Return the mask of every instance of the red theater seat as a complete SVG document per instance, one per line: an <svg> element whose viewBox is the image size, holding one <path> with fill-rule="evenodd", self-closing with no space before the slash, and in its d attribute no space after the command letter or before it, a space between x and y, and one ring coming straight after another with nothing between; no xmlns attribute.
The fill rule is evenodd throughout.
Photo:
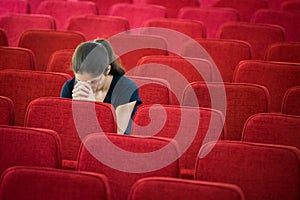
<svg viewBox="0 0 300 200"><path fill-rule="evenodd" d="M91 1L96 3L98 7L99 13L99 15L108 15L111 8L114 4L124 3L128 3L128 4L132 3L132 0L104 0L106 1L100 0L77 0L80 1Z"/></svg>
<svg viewBox="0 0 300 200"><path fill-rule="evenodd" d="M285 114L295 115L299 115L300 117L300 109L299 105L300 99L300 86L295 86L290 88L289 88L284 95L283 101L282 104L282 108L281 112Z"/></svg>
<svg viewBox="0 0 300 200"><path fill-rule="evenodd" d="M0 46L8 46L8 39L6 33L4 29L0 28Z"/></svg>
<svg viewBox="0 0 300 200"><path fill-rule="evenodd" d="M29 13L29 5L27 1L25 0L0 0L0 15L11 13Z"/></svg>
<svg viewBox="0 0 300 200"><path fill-rule="evenodd" d="M300 2L297 0L293 0L289 1L286 1L282 2L281 6L280 4L280 8L282 11L289 12L299 12L300 10Z"/></svg>
<svg viewBox="0 0 300 200"><path fill-rule="evenodd" d="M300 63L300 59L299 55L300 49L300 42L278 42L280 43L275 43L269 46L267 50L266 51L265 60L271 61L288 62L295 62Z"/></svg>
<svg viewBox="0 0 300 200"><path fill-rule="evenodd" d="M74 51L74 49L63 49L54 52L49 59L48 65L47 66L46 71L51 72L57 72L69 74L70 76L74 77L74 73L72 67L72 58Z"/></svg>
<svg viewBox="0 0 300 200"><path fill-rule="evenodd" d="M14 106L13 101L9 98L2 96L0 96L0 125L13 125L14 119Z"/></svg>

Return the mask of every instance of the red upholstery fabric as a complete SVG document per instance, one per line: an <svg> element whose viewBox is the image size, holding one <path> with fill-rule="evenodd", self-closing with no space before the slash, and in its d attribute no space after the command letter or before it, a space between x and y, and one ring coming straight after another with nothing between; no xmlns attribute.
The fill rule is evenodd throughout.
<svg viewBox="0 0 300 200"><path fill-rule="evenodd" d="M185 58L177 56L145 56L140 59L138 63L138 67L133 71L134 75L138 76L160 78L164 79L169 82L172 92L177 95L171 98L174 100L176 100L170 103L175 105L177 101L176 98L181 101L184 88L190 83L196 81L203 81L212 82L212 64L208 61L203 59L189 58Z"/></svg>
<svg viewBox="0 0 300 200"><path fill-rule="evenodd" d="M265 59L269 61L289 62L296 62L300 63L300 59L299 55L300 49L300 42L278 42L280 43L275 43L269 46L266 52L266 54Z"/></svg>
<svg viewBox="0 0 300 200"><path fill-rule="evenodd" d="M286 1L290 1L288 0L267 0L268 6L270 9L276 10L280 10L281 5Z"/></svg>
<svg viewBox="0 0 300 200"><path fill-rule="evenodd" d="M155 178L144 178L138 181L134 185L131 190L129 200L151 200L155 199L174 200L174 199L179 200L217 200L221 199L224 200L245 200L242 190L238 187L234 185L230 184L199 181L186 180L173 178L153 177Z"/></svg>
<svg viewBox="0 0 300 200"><path fill-rule="evenodd" d="M198 6L198 4L197 0L167 0L163 1L157 0L134 0L132 1L136 4L150 4L159 5L165 7L167 12L167 17L170 18L176 18L178 15L179 10L184 7L193 7Z"/></svg>
<svg viewBox="0 0 300 200"><path fill-rule="evenodd" d="M4 29L0 28L0 46L8 46L8 39L6 33Z"/></svg>
<svg viewBox="0 0 300 200"><path fill-rule="evenodd" d="M59 96L63 85L67 80L71 78L69 75L65 74L47 72L43 72L24 70L0 70L0 95L5 96L9 98L14 102L15 118L14 125L23 125L26 110L29 103L36 98L46 96Z"/></svg>
<svg viewBox="0 0 300 200"><path fill-rule="evenodd" d="M112 6L115 4L124 3L128 3L128 4L132 3L132 0L105 0L107 1L99 0L77 0L80 1L90 1L95 2L98 6L99 14L102 15L108 15Z"/></svg>
<svg viewBox="0 0 300 200"><path fill-rule="evenodd" d="M211 57L211 59L215 62L217 69L221 75L224 82L232 82L234 71L238 63L243 60L251 59L251 46L247 43L243 41L224 39L197 39L197 44L194 42L188 42L183 46L182 51L182 55L185 56L193 57L197 58L201 58L203 54L202 50L200 51L199 47L194 46L199 44L199 45L207 51ZM214 80L217 78L215 68L212 75Z"/></svg>
<svg viewBox="0 0 300 200"><path fill-rule="evenodd" d="M289 12L299 12L300 10L300 2L297 0L293 0L289 1L286 1L282 2L281 6L280 4L280 8L282 11Z"/></svg>
<svg viewBox="0 0 300 200"><path fill-rule="evenodd" d="M5 15L1 17L0 18L0 28L4 29L6 32L8 38L8 42L9 46L18 46L19 40L21 36L24 31L33 29L50 30L54 30L55 28L55 20L50 16L44 15L40 15L18 14L11 14L9 15Z"/></svg>
<svg viewBox="0 0 300 200"><path fill-rule="evenodd" d="M249 83L261 85L266 87L270 94L270 112L281 112L281 107L282 101L285 93L289 88L300 84L300 64L294 63L279 63L264 61L250 61L245 61L240 63L237 67L234 77L234 83Z"/></svg>
<svg viewBox="0 0 300 200"><path fill-rule="evenodd" d="M0 175L8 168L14 166L36 166L56 168L61 168L61 151L60 140L56 132L52 130L48 129L37 129L21 127L11 126L0 126L0 133L1 137L0 144L1 159L0 166Z"/></svg>
<svg viewBox="0 0 300 200"><path fill-rule="evenodd" d="M240 18L240 22L241 21L249 22L253 13L259 9L268 8L268 5L266 1L262 0L252 0L246 3L245 2L244 0L216 0L218 1L213 1L213 3L209 6L216 7L220 7L233 8L237 10L239 14Z"/></svg>
<svg viewBox="0 0 300 200"><path fill-rule="evenodd" d="M78 45L86 40L82 34L77 32L70 31L38 30L28 30L23 33L20 39L19 43L19 47L22 47L30 49L34 52L36 59L36 70L45 71L50 57L55 51L63 49L75 49Z"/></svg>
<svg viewBox="0 0 300 200"><path fill-rule="evenodd" d="M299 115L300 117L300 109L299 105L300 99L300 86L294 86L287 90L284 96L282 104L282 113L286 114L295 115Z"/></svg>
<svg viewBox="0 0 300 200"><path fill-rule="evenodd" d="M265 112L269 112L269 94L266 88L260 85L228 83L223 84L219 83L209 83L207 84L199 82L194 82L189 85L184 92L183 101L183 106L195 106L206 107L215 109L220 110L224 113L226 113L225 117L225 121L227 130L224 135L224 139L229 140L241 140L241 135L244 123L251 115L258 113ZM197 99L193 96L194 92L197 98ZM211 103L214 103L213 107L212 107Z"/></svg>
<svg viewBox="0 0 300 200"><path fill-rule="evenodd" d="M28 49L19 47L1 47L0 45L0 70L5 69L17 69L30 70L34 70L35 68L35 57L32 51Z"/></svg>
<svg viewBox="0 0 300 200"><path fill-rule="evenodd" d="M203 9L204 8L196 8L187 7L180 9L178 18L184 19L188 19L201 21L206 28L206 37L209 38L215 38L218 36L216 35L218 30L221 25L227 22L235 21L239 21L239 18L238 11L234 9L230 8L214 8L216 7Z"/></svg>
<svg viewBox="0 0 300 200"><path fill-rule="evenodd" d="M127 31L129 28L129 21L125 18L113 16L95 16L89 15L91 16L82 16L74 17L70 18L70 19L67 25L67 30L69 30L78 31L84 34L85 38L88 40L93 40L97 38L106 38L112 36L121 32Z"/></svg>
<svg viewBox="0 0 300 200"><path fill-rule="evenodd" d="M119 56L122 65L126 71L130 74L130 70L137 66L138 61L144 56L153 55L168 55L166 40L159 36L147 35L121 34L114 37L109 38L109 41L116 55Z"/></svg>
<svg viewBox="0 0 300 200"><path fill-rule="evenodd" d="M27 0L29 4L30 8L30 13L35 14L37 13L38 6L44 1L47 1L45 0ZM57 1L67 1L65 0L54 0Z"/></svg>
<svg viewBox="0 0 300 200"><path fill-rule="evenodd" d="M104 200L109 199L109 195L110 197L108 182L106 177L100 174L92 173L81 173L56 169L32 167L12 167L6 171L1 179L0 192L0 199L4 199L11 200L15 199L34 200L53 200L51 199L60 200L80 200L84 199L95 200Z"/></svg>
<svg viewBox="0 0 300 200"><path fill-rule="evenodd" d="M56 23L56 29L59 30L65 30L69 19L71 17L83 15L97 15L98 13L98 9L97 5L93 2L86 2L58 1L44 1L38 6L37 11L37 13L42 14L50 15L51 16L55 19Z"/></svg>
<svg viewBox="0 0 300 200"><path fill-rule="evenodd" d="M11 13L29 13L29 5L27 1L25 0L0 0L0 15Z"/></svg>
<svg viewBox="0 0 300 200"><path fill-rule="evenodd" d="M264 143L285 145L294 146L300 149L300 134L299 136L300 128L300 117L295 116L285 115L270 113L269 114L265 113L260 113L262 114L257 114L250 117L245 123L243 132L242 136L242 140L248 142Z"/></svg>
<svg viewBox="0 0 300 200"><path fill-rule="evenodd" d="M131 136L117 135L108 135L94 134L87 137L80 151L78 162L78 171L91 171L103 174L108 177L111 193L112 200L127 200L130 190L130 189L135 182L140 179L146 177L160 176L165 177L179 177L179 165L178 160L172 161L169 165L159 168L155 170L141 173L147 167L151 166L154 163L162 163L160 162L179 155L175 144L169 140L161 138L140 138ZM92 156L88 149L92 150L95 154L93 155L109 155L109 161L118 161L119 165L117 166L124 171L117 170L115 165L109 166L101 161ZM144 156L140 157L134 156L134 153L141 155L159 150L167 145L168 144L167 150L154 160L150 157ZM111 145L129 153L132 155L131 159L122 156L117 149L113 150L107 146L109 141ZM135 170L129 169L130 165L134 166ZM139 172L132 172L136 170Z"/></svg>
<svg viewBox="0 0 300 200"><path fill-rule="evenodd" d="M200 147L205 143L211 141L215 141L219 139L223 139L224 134L224 130L223 128L225 119L223 114L219 111L210 109L202 108L185 107L166 105L162 107L155 107L151 105L139 107L139 108L134 119L135 124L133 124L132 131L132 135L136 135L146 137L155 136L173 139L177 142L180 152L183 155L179 158L181 173L181 177L193 179L195 163Z"/></svg>
<svg viewBox="0 0 300 200"><path fill-rule="evenodd" d="M129 22L130 26L131 29L138 28L147 20L155 18L165 18L166 14L166 8L162 7L163 6L149 5L141 5L131 4L121 3L119 4L114 4L111 8L109 12L109 15L122 17L126 18Z"/></svg>
<svg viewBox="0 0 300 200"><path fill-rule="evenodd" d="M186 19L181 19L175 18L177 19L154 19L148 20L144 22L143 27L157 27L169 29L177 31L186 35L192 38L205 38L206 36L206 28L202 22L196 20ZM148 30L147 33L151 35L151 31Z"/></svg>
<svg viewBox="0 0 300 200"><path fill-rule="evenodd" d="M73 168L77 166L73 164L77 161L77 156L82 139L88 134L102 131L116 133L117 131L117 126L115 120L115 113L112 105L104 103L97 103L85 101L72 101L71 99L67 99L56 97L37 98L29 104L25 119L25 126L32 127L54 129L59 135L62 142L63 164L63 168Z"/></svg>
<svg viewBox="0 0 300 200"><path fill-rule="evenodd" d="M13 125L14 117L14 106L13 101L9 98L2 96L0 96L0 125Z"/></svg>
<svg viewBox="0 0 300 200"><path fill-rule="evenodd" d="M261 9L256 12L252 17L251 21L255 23L271 24L278 25L284 28L287 42L288 41L297 41L297 39L300 34L300 27L299 23L295 22L300 20L300 13L286 12L273 10L267 9Z"/></svg>
<svg viewBox="0 0 300 200"><path fill-rule="evenodd" d="M222 39L235 39L244 41L248 42L251 46L252 50L252 59L259 59L263 60L264 58L265 52L268 46L276 42L280 42L285 40L285 33L282 27L276 25L264 24L236 22L230 22L221 26L219 32L219 37Z"/></svg>
<svg viewBox="0 0 300 200"><path fill-rule="evenodd" d="M72 69L72 58L74 51L74 49L63 49L54 52L49 59L48 65L47 66L46 71L53 72L57 72L66 73L73 77L74 77L74 73Z"/></svg>
<svg viewBox="0 0 300 200"><path fill-rule="evenodd" d="M169 84L166 80L157 78L144 77L134 76L127 76L131 79L136 83L139 89L139 95L143 103L142 102L143 105L154 104L163 104L167 105L177 100L172 99L172 97Z"/></svg>
<svg viewBox="0 0 300 200"><path fill-rule="evenodd" d="M247 200L263 200L267 199L272 200L279 199L294 200L299 199L300 195L299 186L300 181L299 174L299 157L300 151L295 147L275 145L266 145L262 144L224 141L219 141L216 145L212 144L208 144L203 147L199 153L200 157L198 160L196 167L196 180L213 181L235 184L240 187L244 193ZM206 156L201 159L201 154L212 148L214 149Z"/></svg>

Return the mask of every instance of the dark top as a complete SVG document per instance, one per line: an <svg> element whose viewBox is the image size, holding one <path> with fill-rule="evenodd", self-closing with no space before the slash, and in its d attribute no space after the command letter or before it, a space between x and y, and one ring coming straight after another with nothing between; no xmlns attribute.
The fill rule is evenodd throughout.
<svg viewBox="0 0 300 200"><path fill-rule="evenodd" d="M112 104L116 109L119 105L122 105L131 102L136 101L136 103L131 116L131 119L125 132L125 134L129 134L131 130L132 122L133 117L136 112L138 107L142 102L139 96L138 92L138 88L136 84L131 80L128 78L124 76L113 76L113 78L109 89L103 102ZM74 87L75 79L74 77L73 79L69 80L64 84L61 92L60 97L73 99L72 98L72 91Z"/></svg>

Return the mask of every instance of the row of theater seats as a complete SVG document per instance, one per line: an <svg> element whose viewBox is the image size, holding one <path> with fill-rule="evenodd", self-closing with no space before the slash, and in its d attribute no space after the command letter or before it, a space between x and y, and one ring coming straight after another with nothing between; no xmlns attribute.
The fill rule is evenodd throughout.
<svg viewBox="0 0 300 200"><path fill-rule="evenodd" d="M0 198L9 200L14 199L76 199L80 198L124 200L129 199L155 199L164 197L164 199L214 199L247 199L251 200L274 199L299 199L300 194L299 187L299 148L283 145L266 144L243 141L214 141L203 144L198 156L194 158L196 163L194 173L194 181L183 179L180 175L181 158L179 154L180 150L174 141L164 138L156 137L146 138L98 133L88 135L83 141L84 145L80 147L76 171L61 170L62 157L59 133L49 129L39 129L11 126L0 126L2 162L0 164L0 171L2 175L0 182ZM288 116L270 115L265 120L273 119L276 125L286 123L287 127L297 125L298 131L294 130L295 134L299 131L299 118ZM257 130L261 129L263 120L257 122L253 120ZM127 154L111 147L109 143L125 150ZM280 132L270 125L267 126L276 132ZM150 152L156 152L152 157L146 154ZM264 118L266 115L257 116Z"/></svg>

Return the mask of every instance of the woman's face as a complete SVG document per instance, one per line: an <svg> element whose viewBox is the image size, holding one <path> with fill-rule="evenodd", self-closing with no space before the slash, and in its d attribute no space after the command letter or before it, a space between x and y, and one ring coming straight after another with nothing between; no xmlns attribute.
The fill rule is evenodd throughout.
<svg viewBox="0 0 300 200"><path fill-rule="evenodd" d="M99 76L97 77L93 77L89 74L84 72L82 73L76 73L75 76L76 82L87 82L91 87L93 91L96 91L96 89L100 89L105 85L106 79L105 75L103 73Z"/></svg>

